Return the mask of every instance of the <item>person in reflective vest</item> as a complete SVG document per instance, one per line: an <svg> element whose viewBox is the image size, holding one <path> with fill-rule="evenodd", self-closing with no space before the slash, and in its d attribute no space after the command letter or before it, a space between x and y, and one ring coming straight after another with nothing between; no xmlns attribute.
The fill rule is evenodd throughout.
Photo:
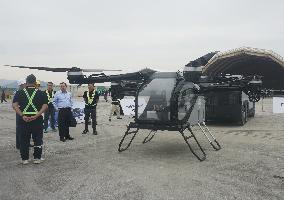
<svg viewBox="0 0 284 200"><path fill-rule="evenodd" d="M41 161L42 150L43 138L43 119L42 114L48 107L48 101L46 95L42 92L35 88L36 81L36 77L32 74L26 78L26 88L17 91L13 100L13 108L20 117L19 121L19 125L21 130L20 141L20 152L23 164L29 164L29 148L31 135L34 142L34 163L38 165Z"/></svg>
<svg viewBox="0 0 284 200"><path fill-rule="evenodd" d="M46 95L48 100L48 109L45 111L44 116L44 132L47 133L48 131L48 127L49 115L50 117L50 125L51 129L55 132L57 131L55 127L55 109L53 105L53 100L55 93L55 91L53 89L53 84L52 82L48 82L47 86L47 90L45 92Z"/></svg>
<svg viewBox="0 0 284 200"><path fill-rule="evenodd" d="M36 80L36 83L35 88L39 90L40 90L41 84L42 83L38 80Z"/></svg>
<svg viewBox="0 0 284 200"><path fill-rule="evenodd" d="M96 135L97 135L96 124L97 124L96 119L96 107L99 99L99 95L95 88L94 84L88 84L88 91L85 91L83 96L85 103L85 107L84 111L85 115L84 121L85 119L85 128L82 134L87 134L85 133L89 132L88 127L89 119L91 115L92 122L93 134Z"/></svg>

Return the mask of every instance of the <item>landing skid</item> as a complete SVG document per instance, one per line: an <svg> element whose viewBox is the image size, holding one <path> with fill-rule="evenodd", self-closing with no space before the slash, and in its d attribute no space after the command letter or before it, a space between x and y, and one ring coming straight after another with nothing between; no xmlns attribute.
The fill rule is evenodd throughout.
<svg viewBox="0 0 284 200"><path fill-rule="evenodd" d="M204 161L206 159L206 155L204 151L194 134L191 128L189 127L191 126L188 126L184 129L179 130L179 131L184 139L190 150L196 158L200 161ZM189 139L191 138L195 139L194 140L197 144L202 154L201 156L194 150L193 149L189 143ZM191 135L187 136L186 136L184 132L186 129L189 130L189 131Z"/></svg>
<svg viewBox="0 0 284 200"><path fill-rule="evenodd" d="M135 137L139 130L139 128L136 128L136 130L132 131L129 130L131 129L129 125L127 128L127 130L124 135L119 144L119 146L118 151L121 152L127 150L130 146ZM122 146L126 137L129 135L131 135L132 133L133 135L128 144L123 148Z"/></svg>
<svg viewBox="0 0 284 200"><path fill-rule="evenodd" d="M168 127L168 130L173 131L179 131L190 150L195 157L200 161L204 161L206 158L206 154L204 150L200 144L192 130L190 125L188 123L187 125L181 128L182 127ZM154 137L157 131L156 129L154 130L149 127L140 127L139 124L136 124L132 123L134 124L129 124L126 131L119 144L119 146L118 151L121 152L127 150L136 136L140 128L143 129L150 129L150 130L149 134L145 137L142 143L144 144L150 142ZM205 124L204 122L197 124L201 130L208 140L211 146L217 151L221 149L221 146ZM190 144L188 140L192 138L194 140L198 147L198 150L194 150ZM125 140L129 135L130 139L129 142L126 144ZM185 130L189 131L190 135L185 135ZM160 130L164 130L166 129L162 129ZM157 128L159 127L154 127Z"/></svg>
<svg viewBox="0 0 284 200"><path fill-rule="evenodd" d="M202 124L198 123L198 125L202 132L209 142L212 147L217 151L221 149L221 146L220 145L209 129L206 125L205 122L200 123ZM209 136L206 134L209 133Z"/></svg>
<svg viewBox="0 0 284 200"><path fill-rule="evenodd" d="M154 137L157 131L153 130L150 131L150 132L145 138L142 143L144 144L150 142Z"/></svg>

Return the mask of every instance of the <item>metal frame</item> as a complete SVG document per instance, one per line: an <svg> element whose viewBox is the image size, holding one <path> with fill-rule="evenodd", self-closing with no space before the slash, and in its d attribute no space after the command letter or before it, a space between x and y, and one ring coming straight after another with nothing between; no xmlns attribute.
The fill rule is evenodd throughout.
<svg viewBox="0 0 284 200"><path fill-rule="evenodd" d="M196 102L198 95L193 98L191 104L191 108L187 112L183 120L179 120L177 119L172 121L173 115L171 111L171 121L143 120L139 119L138 114L138 99L139 93L144 86L148 84L151 79L145 79L142 83L138 88L135 99L135 121L130 123L127 127L127 129L122 138L119 144L118 151L122 152L128 149L136 136L139 130L142 129L151 130L148 134L144 139L142 143L145 144L149 142L153 139L156 134L157 130L175 131L180 133L192 154L200 161L204 161L206 158L206 153L197 139L191 128L193 125L197 125L198 125L203 134L205 135L209 142L212 147L216 150L220 150L221 146L205 124L204 122L200 122L197 124L196 123L192 125L188 121L192 112L194 106ZM178 81L178 76L176 76L178 82L173 89L170 102L171 110L176 107L177 101L177 95L183 87L185 85L190 83L183 81ZM199 148L195 149L190 145L189 140L191 137L198 147ZM130 139L127 143L125 140L128 136ZM184 131L189 130L189 135ZM209 137L207 133L209 133Z"/></svg>
<svg viewBox="0 0 284 200"><path fill-rule="evenodd" d="M118 152L122 152L128 149L133 141L137 134L140 129L145 129L150 130L149 134L145 137L142 143L145 144L149 142L153 139L156 134L157 130L177 131L180 133L192 154L200 161L204 161L206 158L206 154L204 150L193 132L189 123L188 123L184 125L165 125L159 124L161 125L149 124L141 124L133 122L131 122L127 127L127 129L119 144ZM204 122L200 124L197 124L204 135L208 140L211 146L217 151L221 149L221 147L219 143L213 135L209 129ZM198 147L197 151L190 145L189 140L190 138L194 138L193 139L196 143ZM129 142L125 144L125 140L127 136L128 136L131 135L130 140ZM188 130L190 134L189 136L185 134L185 130ZM202 153L198 153L199 150ZM131 132L131 129L135 129L133 130ZM207 133L209 133L209 137Z"/></svg>

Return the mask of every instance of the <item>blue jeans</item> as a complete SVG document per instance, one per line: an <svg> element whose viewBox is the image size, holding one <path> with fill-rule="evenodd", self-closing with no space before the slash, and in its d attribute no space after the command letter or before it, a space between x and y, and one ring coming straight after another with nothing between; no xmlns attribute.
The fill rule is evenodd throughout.
<svg viewBox="0 0 284 200"><path fill-rule="evenodd" d="M49 107L48 109L44 114L44 129L46 130L48 129L48 125L49 115L50 117L50 124L52 129L55 129L55 109L53 107Z"/></svg>

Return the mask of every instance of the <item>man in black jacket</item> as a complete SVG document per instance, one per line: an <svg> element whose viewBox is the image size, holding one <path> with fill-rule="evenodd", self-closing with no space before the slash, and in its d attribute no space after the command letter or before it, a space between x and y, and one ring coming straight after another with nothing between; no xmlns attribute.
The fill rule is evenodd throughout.
<svg viewBox="0 0 284 200"><path fill-rule="evenodd" d="M42 114L47 108L48 101L46 95L42 92L35 88L36 81L36 77L32 74L27 77L26 81L27 85L24 89L17 91L13 100L13 107L16 112L20 117L19 121L19 125L21 130L20 141L20 152L23 164L29 164L29 149L31 134L34 141L34 163L38 165L41 161L43 138L43 121Z"/></svg>
<svg viewBox="0 0 284 200"><path fill-rule="evenodd" d="M88 127L89 119L91 115L92 122L93 134L96 135L97 135L96 126L97 122L96 121L96 108L99 98L98 92L95 89L95 88L94 84L88 84L88 91L85 91L83 96L85 103L85 107L84 111L85 115L85 128L82 134L87 134L85 133L89 132Z"/></svg>

